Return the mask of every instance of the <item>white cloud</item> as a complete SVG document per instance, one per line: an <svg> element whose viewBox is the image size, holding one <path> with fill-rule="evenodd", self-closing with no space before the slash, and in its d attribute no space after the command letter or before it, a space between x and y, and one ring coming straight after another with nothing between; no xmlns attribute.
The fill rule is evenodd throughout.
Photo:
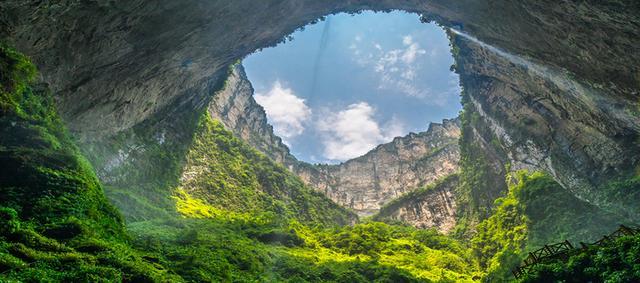
<svg viewBox="0 0 640 283"><path fill-rule="evenodd" d="M257 102L264 108L270 122L274 127L274 132L283 139L286 144L287 140L299 135L304 131L304 124L311 116L312 112L310 108L305 104L305 100L300 98L295 95L292 89L283 87L280 81L276 81L271 89L266 93L256 93L254 97Z"/></svg>
<svg viewBox="0 0 640 283"><path fill-rule="evenodd" d="M404 37L403 38L403 45L408 46L404 50L401 57L403 62L407 64L411 64L414 62L418 55L426 54L426 50L420 48L419 44L415 42L413 42L413 38L409 35L408 35Z"/></svg>
<svg viewBox="0 0 640 283"><path fill-rule="evenodd" d="M382 127L374 119L375 109L365 102L360 102L355 104L351 104L345 109L336 113L327 113L322 120L318 122L317 127L323 138L322 142L324 147L324 157L328 159L342 161L361 156L381 143L389 141L394 137L400 135L404 132L404 127L402 123L394 117L391 121Z"/></svg>
<svg viewBox="0 0 640 283"><path fill-rule="evenodd" d="M369 53L369 56L361 56L362 52L359 50L353 52L355 61L362 66L372 66L374 71L379 74L379 89L388 89L397 91L405 95L423 99L428 98L431 93L429 89L422 89L417 87L415 81L419 72L421 65L417 58L427 54L427 51L420 46L418 42L415 42L411 35L402 36L402 48L397 49L385 50L378 42L373 42L374 51L378 53L376 57ZM427 103L434 104L439 104L441 100L427 100Z"/></svg>

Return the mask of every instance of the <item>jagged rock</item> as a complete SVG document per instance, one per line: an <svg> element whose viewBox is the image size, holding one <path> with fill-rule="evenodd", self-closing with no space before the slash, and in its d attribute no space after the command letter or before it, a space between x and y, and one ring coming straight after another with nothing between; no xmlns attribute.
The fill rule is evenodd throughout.
<svg viewBox="0 0 640 283"><path fill-rule="evenodd" d="M254 90L245 73L241 64L235 64L226 82L225 88L215 94L211 102L208 107L208 111L213 118L221 121L226 128L230 130L237 136L271 158L272 160L285 165L295 164L297 161L289 152L287 146L283 144L281 138L275 135L272 126L268 124L266 114L264 110L253 98Z"/></svg>
<svg viewBox="0 0 640 283"><path fill-rule="evenodd" d="M307 184L321 191L339 204L353 209L361 216L371 215L379 210L382 205L416 188L427 185L458 170L460 155L458 144L460 133L459 120L444 120L442 124L432 123L427 131L418 134L412 133L404 137L395 138L392 142L378 146L363 156L335 165L300 166L293 169Z"/></svg>
<svg viewBox="0 0 640 283"><path fill-rule="evenodd" d="M413 191L385 205L373 218L374 220L393 221L399 221L413 225L414 227L423 229L430 228L435 228L439 231L446 234L452 231L455 227L456 223L457 208L456 195L455 191L459 184L459 177L456 175L451 175L433 185Z"/></svg>

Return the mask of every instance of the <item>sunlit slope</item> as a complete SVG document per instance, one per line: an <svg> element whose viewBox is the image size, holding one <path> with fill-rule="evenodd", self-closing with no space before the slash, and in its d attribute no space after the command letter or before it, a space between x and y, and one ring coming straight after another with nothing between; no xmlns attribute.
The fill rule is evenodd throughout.
<svg viewBox="0 0 640 283"><path fill-rule="evenodd" d="M199 122L192 145L188 151L179 186L176 190L175 196L178 212L188 217L206 217L227 212L233 212L253 215L268 214L285 219L295 219L302 222L329 225L342 225L356 222L355 214L334 203L322 194L304 185L299 178L283 167L238 139L225 129L221 123L212 119L206 111Z"/></svg>

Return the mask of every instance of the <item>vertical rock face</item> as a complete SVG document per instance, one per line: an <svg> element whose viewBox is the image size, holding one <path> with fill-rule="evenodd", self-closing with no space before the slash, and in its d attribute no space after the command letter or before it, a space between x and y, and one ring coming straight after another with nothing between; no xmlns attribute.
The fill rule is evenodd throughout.
<svg viewBox="0 0 640 283"><path fill-rule="evenodd" d="M289 153L289 149L282 142L281 138L274 134L272 126L268 124L267 118L264 109L254 100L253 95L254 91L252 86L247 78L242 65L236 64L232 69L225 85L225 88L215 95L208 107L208 111L212 117L222 122L225 127L230 130L237 136L271 158L272 160L285 165L290 165L296 163L295 158Z"/></svg>
<svg viewBox="0 0 640 283"><path fill-rule="evenodd" d="M263 108L255 102L251 85L240 65L236 65L233 69L224 89L216 94L209 105L208 110L212 117L218 119L236 135L274 160L284 165L300 176L306 184L322 192L338 204L353 209L362 216L370 215L378 211L382 205L415 189L429 184L458 170L460 126L458 119L444 120L442 124L430 124L428 131L396 138L391 142L378 147L361 157L350 160L338 165L313 165L298 161L290 154L288 149L273 132L273 128L269 125Z"/></svg>
<svg viewBox="0 0 640 283"><path fill-rule="evenodd" d="M616 193L603 188L607 183L617 178L625 178L634 174L640 160L640 147L637 142L640 129L640 118L634 109L634 103L614 88L604 88L586 80L570 76L566 72L525 57L508 53L461 35L456 35L453 42L459 49L456 62L467 97L468 113L486 125L486 129L495 137L495 142L506 154L506 163L510 164L512 170L525 169L546 171L566 189L579 198L620 216L638 219L640 212L635 204L640 198L638 191L630 192L623 197L634 201L613 198Z"/></svg>
<svg viewBox="0 0 640 283"><path fill-rule="evenodd" d="M377 220L388 220L406 222L418 228L434 228L443 233L448 233L452 231L456 224L456 219L457 207L455 191L459 184L459 177L456 175L450 175L437 183L427 187L418 189L390 202L383 207L373 218Z"/></svg>
<svg viewBox="0 0 640 283"><path fill-rule="evenodd" d="M442 124L432 123L429 127L428 131L396 138L391 142L377 147L363 156L345 162L338 165L323 165L298 167L294 170L305 182L322 191L333 200L342 205L354 209L360 216L368 216L378 211L382 205L419 187L427 185L458 170L459 152L458 141L460 134L459 120L444 120Z"/></svg>

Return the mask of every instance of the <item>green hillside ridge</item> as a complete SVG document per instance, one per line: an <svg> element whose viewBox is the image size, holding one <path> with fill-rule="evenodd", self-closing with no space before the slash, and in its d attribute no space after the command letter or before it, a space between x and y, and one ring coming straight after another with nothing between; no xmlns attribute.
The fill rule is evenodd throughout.
<svg viewBox="0 0 640 283"><path fill-rule="evenodd" d="M181 214L191 217L205 217L219 213L233 212L254 215L265 213L271 213L285 219L295 219L302 222L326 225L343 225L355 222L357 217L354 213L334 203L324 195L309 188L294 174L237 138L218 121L212 119L206 111L201 118L192 144L187 154L182 181L176 191L177 208Z"/></svg>

